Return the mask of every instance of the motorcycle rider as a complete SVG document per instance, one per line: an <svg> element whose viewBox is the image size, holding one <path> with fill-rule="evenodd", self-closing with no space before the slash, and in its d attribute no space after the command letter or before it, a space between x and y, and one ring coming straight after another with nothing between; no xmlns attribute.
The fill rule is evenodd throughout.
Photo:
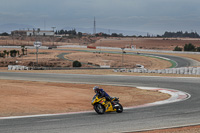
<svg viewBox="0 0 200 133"><path fill-rule="evenodd" d="M110 101L113 106L113 109L116 105L117 106L112 100L111 102L112 99L104 90L99 88L98 86L94 86L93 89L97 96L98 94L99 98L105 97L106 99L106 101ZM108 107L107 106L107 108L108 108Z"/></svg>

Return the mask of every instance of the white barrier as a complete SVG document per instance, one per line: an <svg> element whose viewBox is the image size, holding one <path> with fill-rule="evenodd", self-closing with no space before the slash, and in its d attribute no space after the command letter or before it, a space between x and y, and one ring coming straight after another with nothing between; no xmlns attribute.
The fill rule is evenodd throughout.
<svg viewBox="0 0 200 133"><path fill-rule="evenodd" d="M8 65L8 70L29 70L29 67L17 65Z"/></svg>
<svg viewBox="0 0 200 133"><path fill-rule="evenodd" d="M167 74L183 74L196 75L200 75L200 67L184 67L180 68L171 68L159 70L150 70L143 68L127 69L114 69L114 72L126 72L141 73L152 73Z"/></svg>
<svg viewBox="0 0 200 133"><path fill-rule="evenodd" d="M200 67L198 67L197 70L197 75L200 75Z"/></svg>

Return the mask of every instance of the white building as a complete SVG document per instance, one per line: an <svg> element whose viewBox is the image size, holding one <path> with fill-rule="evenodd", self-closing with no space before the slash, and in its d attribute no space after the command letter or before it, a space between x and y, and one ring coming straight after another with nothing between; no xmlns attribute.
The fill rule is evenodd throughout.
<svg viewBox="0 0 200 133"><path fill-rule="evenodd" d="M17 36L53 36L54 34L54 32L52 31L42 30L38 29L36 30L32 29L34 30L16 30L11 32L12 35Z"/></svg>

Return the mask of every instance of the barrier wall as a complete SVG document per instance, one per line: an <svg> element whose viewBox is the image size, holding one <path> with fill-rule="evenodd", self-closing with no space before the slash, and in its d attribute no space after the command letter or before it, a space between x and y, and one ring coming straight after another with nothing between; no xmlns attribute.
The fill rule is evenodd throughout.
<svg viewBox="0 0 200 133"><path fill-rule="evenodd" d="M17 65L8 65L8 70L29 70L29 67Z"/></svg>
<svg viewBox="0 0 200 133"><path fill-rule="evenodd" d="M141 68L129 69L115 69L112 71L117 72L125 72L140 73L152 73L167 74L181 74L196 75L200 75L200 67L183 67L179 68L171 68L159 70L149 70L145 68Z"/></svg>

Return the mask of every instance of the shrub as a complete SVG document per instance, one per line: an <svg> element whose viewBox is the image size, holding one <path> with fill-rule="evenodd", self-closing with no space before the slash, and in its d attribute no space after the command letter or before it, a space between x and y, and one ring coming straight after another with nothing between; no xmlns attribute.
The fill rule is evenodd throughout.
<svg viewBox="0 0 200 133"><path fill-rule="evenodd" d="M184 49L184 51L196 51L196 49L194 45L190 43L189 44L185 44Z"/></svg>
<svg viewBox="0 0 200 133"><path fill-rule="evenodd" d="M200 52L200 47L197 47L196 50L198 52Z"/></svg>
<svg viewBox="0 0 200 133"><path fill-rule="evenodd" d="M83 65L78 61L74 61L73 63L73 67L81 67Z"/></svg>
<svg viewBox="0 0 200 133"><path fill-rule="evenodd" d="M181 48L177 46L176 46L173 51L182 51L182 48Z"/></svg>
<svg viewBox="0 0 200 133"><path fill-rule="evenodd" d="M10 53L11 58L12 57L16 57L17 52L18 54L17 50L11 50Z"/></svg>
<svg viewBox="0 0 200 133"><path fill-rule="evenodd" d="M0 53L0 57L3 57L4 59L5 55L4 53Z"/></svg>

